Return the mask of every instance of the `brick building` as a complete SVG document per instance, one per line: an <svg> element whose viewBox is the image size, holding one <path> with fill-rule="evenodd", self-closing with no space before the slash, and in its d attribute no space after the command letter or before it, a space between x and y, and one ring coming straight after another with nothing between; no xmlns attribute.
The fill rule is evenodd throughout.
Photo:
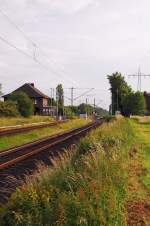
<svg viewBox="0 0 150 226"><path fill-rule="evenodd" d="M54 107L49 106L48 101L49 97L41 92L41 91L36 88L35 89L34 83L26 83L20 87L12 92L8 94L3 96L5 102L6 101L8 100L10 95L14 92L18 91L22 91L28 95L31 100L32 100L34 105L35 111L34 113L40 115L48 115L52 116L56 115L56 108Z"/></svg>

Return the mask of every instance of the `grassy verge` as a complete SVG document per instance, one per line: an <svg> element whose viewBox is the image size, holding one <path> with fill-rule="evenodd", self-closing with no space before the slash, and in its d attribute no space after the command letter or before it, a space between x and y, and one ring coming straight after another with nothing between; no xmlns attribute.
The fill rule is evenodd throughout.
<svg viewBox="0 0 150 226"><path fill-rule="evenodd" d="M41 167L39 167L39 171L33 177L28 177L26 183L14 193L6 207L2 209L1 216L1 225L4 226L30 226L45 226L49 225L54 226L76 226L80 225L85 226L122 226L126 225L125 203L127 198L126 191L126 186L125 159L128 159L128 152L133 136L131 125L128 121L122 119L118 121L103 126L90 134L80 142L73 152L72 156L68 154L59 160L55 161L53 169Z"/></svg>
<svg viewBox="0 0 150 226"><path fill-rule="evenodd" d="M10 126L14 126L28 124L36 123L45 122L51 122L53 119L49 117L45 116L33 116L29 118L17 117L12 117L14 118L8 117L0 117L0 127Z"/></svg>
<svg viewBox="0 0 150 226"><path fill-rule="evenodd" d="M39 129L31 131L26 133L18 134L13 136L3 137L0 138L0 151L1 151L14 147L28 143L42 138L56 134L72 129L80 127L88 123L89 121L89 120L87 121L79 119L75 119L62 124L47 128Z"/></svg>
<svg viewBox="0 0 150 226"><path fill-rule="evenodd" d="M2 209L0 221L2 226L54 226L125 226L129 225L149 226L150 220L150 191L149 187L150 167L150 161L149 163L150 154L149 150L150 146L149 134L150 130L150 124L141 124L136 120L120 119L109 124L104 125L84 138L75 148L56 161L54 161L54 168L52 169L39 166L39 170L35 175L28 177L24 185L18 189L12 196L7 206Z"/></svg>
<svg viewBox="0 0 150 226"><path fill-rule="evenodd" d="M135 137L134 145L132 147L129 152L129 156L130 156L127 170L128 172L128 200L127 204L128 218L128 225L136 225L149 226L150 224L150 138L149 140L150 132L150 118L148 117L142 117L144 118L140 118L137 120L131 120L130 123L134 131Z"/></svg>

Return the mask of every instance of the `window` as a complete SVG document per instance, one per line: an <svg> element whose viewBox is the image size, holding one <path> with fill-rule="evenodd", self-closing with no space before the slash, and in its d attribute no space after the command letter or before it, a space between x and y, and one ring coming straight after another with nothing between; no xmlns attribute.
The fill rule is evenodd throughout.
<svg viewBox="0 0 150 226"><path fill-rule="evenodd" d="M37 104L37 99L35 99L34 102L34 104Z"/></svg>

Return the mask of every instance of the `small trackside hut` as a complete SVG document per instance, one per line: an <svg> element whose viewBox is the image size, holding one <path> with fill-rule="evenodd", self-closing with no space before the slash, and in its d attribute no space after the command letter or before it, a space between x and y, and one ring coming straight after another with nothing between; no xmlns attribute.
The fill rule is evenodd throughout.
<svg viewBox="0 0 150 226"><path fill-rule="evenodd" d="M28 95L29 97L33 102L35 111L34 112L35 115L51 116L55 116L56 114L56 107L54 106L49 106L48 102L49 98L48 96L44 94L39 90L36 87L35 89L34 83L26 83L20 87L12 92L8 94L3 96L5 102L6 101L8 100L10 95L14 92L18 91L22 91Z"/></svg>

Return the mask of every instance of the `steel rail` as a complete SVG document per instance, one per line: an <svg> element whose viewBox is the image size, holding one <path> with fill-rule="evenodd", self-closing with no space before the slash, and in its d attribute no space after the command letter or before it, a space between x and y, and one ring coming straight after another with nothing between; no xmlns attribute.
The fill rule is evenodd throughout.
<svg viewBox="0 0 150 226"><path fill-rule="evenodd" d="M5 152L0 153L0 157L6 158L6 161L5 158L1 164L0 162L0 170L3 170L12 166L33 156L34 156L43 151L46 151L51 148L58 144L59 144L68 140L89 130L99 125L99 123L98 123L94 122L96 123L91 123L87 125L80 128L74 129L61 134L49 137L50 138L42 139L42 140L24 145L17 148L11 149ZM44 144L40 147L37 146L40 145L44 142L46 142L45 146ZM16 156L15 158L15 153L19 154L19 156ZM12 159L7 161L7 157ZM26 151L28 152L24 154L24 151ZM26 149L27 148L29 149Z"/></svg>
<svg viewBox="0 0 150 226"><path fill-rule="evenodd" d="M22 133L30 131L37 129L46 128L53 126L55 126L59 124L61 124L67 121L68 120L64 120L57 122L53 122L44 124L36 125L21 127L20 128L6 129L0 130L0 137L7 136L9 136L14 135L18 133Z"/></svg>

